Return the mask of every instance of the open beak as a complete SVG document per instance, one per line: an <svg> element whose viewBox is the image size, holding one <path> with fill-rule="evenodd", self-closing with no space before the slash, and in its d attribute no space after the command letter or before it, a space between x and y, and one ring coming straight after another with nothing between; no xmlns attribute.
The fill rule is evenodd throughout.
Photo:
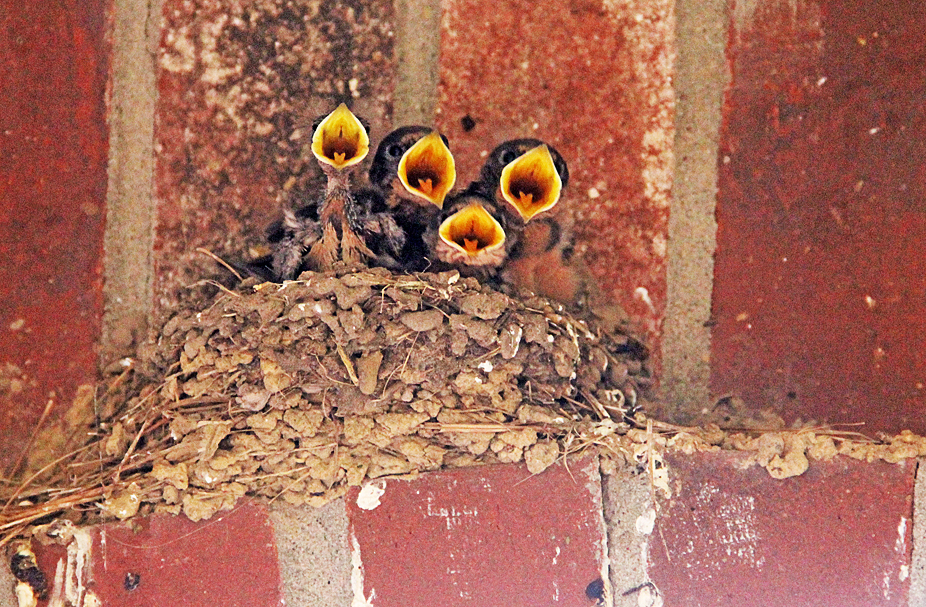
<svg viewBox="0 0 926 607"><path fill-rule="evenodd" d="M441 259L451 263L463 263L469 265L499 265L504 258L505 233L500 223L479 203L472 203L445 219L440 226L439 235L442 252Z"/></svg>
<svg viewBox="0 0 926 607"><path fill-rule="evenodd" d="M342 103L332 112L322 120L313 134L311 149L316 158L321 162L329 165L338 170L360 163L366 156L369 150L369 137L363 125L357 117Z"/></svg>
<svg viewBox="0 0 926 607"><path fill-rule="evenodd" d="M446 196L455 184L456 177L454 157L438 132L433 131L410 147L401 158L398 168L398 175L405 189L413 195L425 199L441 209Z"/></svg>
<svg viewBox="0 0 926 607"><path fill-rule="evenodd" d="M505 166L502 172L499 185L503 197L518 213L525 222L529 221L532 217L551 208L558 202L562 189L562 181L556 169L552 155L546 145L541 145L528 151Z"/></svg>

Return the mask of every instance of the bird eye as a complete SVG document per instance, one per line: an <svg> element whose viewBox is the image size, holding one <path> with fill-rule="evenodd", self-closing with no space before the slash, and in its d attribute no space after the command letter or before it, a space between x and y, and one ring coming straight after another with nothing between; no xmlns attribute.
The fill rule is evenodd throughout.
<svg viewBox="0 0 926 607"><path fill-rule="evenodd" d="M395 144L391 144L387 149L387 153L390 157L395 158L401 157L403 153L402 146Z"/></svg>
<svg viewBox="0 0 926 607"><path fill-rule="evenodd" d="M500 159L502 163L506 165L516 159L517 157L514 151L510 150L504 150L501 154Z"/></svg>

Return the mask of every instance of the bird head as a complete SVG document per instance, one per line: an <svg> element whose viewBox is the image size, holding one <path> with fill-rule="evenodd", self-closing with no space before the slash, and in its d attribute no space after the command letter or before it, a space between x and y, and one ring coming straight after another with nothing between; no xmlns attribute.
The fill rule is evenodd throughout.
<svg viewBox="0 0 926 607"><path fill-rule="evenodd" d="M506 256L505 244L506 240L505 232L501 224L489 211L491 203L477 195L465 194L454 201L453 210L440 224L436 249L437 258L447 263L475 266L500 266Z"/></svg>
<svg viewBox="0 0 926 607"><path fill-rule="evenodd" d="M313 134L311 148L312 152L320 163L324 166L329 166L339 171L359 163L365 158L369 150L369 138L366 127L342 102L334 111L322 118L315 127Z"/></svg>
<svg viewBox="0 0 926 607"><path fill-rule="evenodd" d="M481 170L480 188L495 195L500 203L504 200L504 206L522 220L526 222L536 215L550 209L558 203L562 190L568 184L569 174L566 162L554 148L536 139L518 139L505 142L494 149Z"/></svg>
<svg viewBox="0 0 926 607"><path fill-rule="evenodd" d="M406 199L410 198L432 204L438 208L442 208L446 196L453 187L456 179L455 163L445 137L427 127L419 126L408 126L397 129L385 137L378 147L370 171L370 182L384 189L399 188Z"/></svg>
<svg viewBox="0 0 926 607"><path fill-rule="evenodd" d="M437 131L433 131L418 141L406 151L400 160L398 168L398 176L406 190L413 195L424 199L441 209L446 196L455 184L456 176L454 159L443 138Z"/></svg>

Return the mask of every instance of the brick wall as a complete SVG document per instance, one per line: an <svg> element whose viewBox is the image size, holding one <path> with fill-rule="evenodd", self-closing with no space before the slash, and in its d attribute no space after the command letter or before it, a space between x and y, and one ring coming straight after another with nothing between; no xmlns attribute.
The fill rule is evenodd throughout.
<svg viewBox="0 0 926 607"><path fill-rule="evenodd" d="M0 242L0 464L15 462L45 412L42 428L58 428L73 401L85 402L96 371L124 353L204 278L220 271L198 248L231 257L255 245L287 196L313 188L319 176L302 152L311 120L344 99L373 124L374 143L394 125L411 121L434 122L449 136L458 161L459 183L472 179L485 151L511 136L536 136L552 142L569 161L573 180L559 212L575 226L578 251L608 297L623 307L654 348L667 413L684 422L722 396L739 396L749 408L772 408L786 418L849 424L866 432L924 431L926 270L920 248L926 245L926 71L926 8L912 0L864 2L571 0L564 2L461 0L254 0L249 2L117 0L112 6L99 2L16 5L1 15L0 102L2 162Z"/></svg>
<svg viewBox="0 0 926 607"><path fill-rule="evenodd" d="M393 116L435 122L454 142L462 182L472 178L488 148L509 137L532 134L554 143L569 160L573 178L559 215L574 226L578 249L605 293L624 308L654 348L665 394L681 420L723 395L740 395L751 408L771 407L788 418L864 424L872 431L922 428L924 271L917 248L926 236L922 213L923 77L918 68L926 52L915 25L924 16L918 5L766 2L681 6L678 42L673 4L621 2L487 5L477 0L446 2L428 29L410 17L423 7L385 2L257 2L233 5L166 1L141 30L133 31L130 15L140 8L126 0L115 13L113 70L104 4L19 9L5 17L4 106L5 194L3 312L5 431L20 432L37 420L50 396L58 412L92 376L95 361L105 364L124 351L216 265L197 248L238 256L256 243L287 197L312 187L319 175L303 153L305 126L342 98L373 122L375 140L393 126ZM107 182L107 124L115 124Z"/></svg>
<svg viewBox="0 0 926 607"><path fill-rule="evenodd" d="M0 76L0 202L0 444L0 462L5 468L19 456L44 410L51 411L50 425L79 394L83 398L96 376L102 309L103 235L106 221L107 153L106 91L110 70L106 2L92 1L54 4L20 4L2 12Z"/></svg>

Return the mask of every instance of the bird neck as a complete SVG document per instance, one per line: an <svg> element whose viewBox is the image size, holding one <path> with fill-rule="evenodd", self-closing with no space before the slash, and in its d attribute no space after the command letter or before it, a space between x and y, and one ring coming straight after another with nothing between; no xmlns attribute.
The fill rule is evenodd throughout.
<svg viewBox="0 0 926 607"><path fill-rule="evenodd" d="M334 223L340 225L344 223L351 223L355 211L350 190L350 174L346 171L326 170L325 172L328 178L325 199L319 211L319 217L322 223Z"/></svg>
<svg viewBox="0 0 926 607"><path fill-rule="evenodd" d="M324 169L327 179L327 183L326 194L329 196L336 192L349 192L350 188L350 179L351 175L349 170L338 170L325 165Z"/></svg>

